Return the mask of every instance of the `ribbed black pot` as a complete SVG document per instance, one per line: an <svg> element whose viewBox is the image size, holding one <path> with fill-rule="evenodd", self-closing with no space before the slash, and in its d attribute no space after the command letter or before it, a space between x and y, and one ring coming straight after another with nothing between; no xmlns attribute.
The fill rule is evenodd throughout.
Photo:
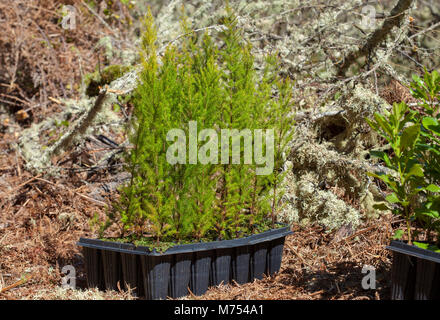
<svg viewBox="0 0 440 320"><path fill-rule="evenodd" d="M152 251L147 247L117 242L81 238L77 244L83 247L88 283L88 287L96 287L100 289L111 289L115 290L119 287L132 290L133 295L150 299L178 298L187 295L190 291L196 295L202 295L207 291L208 287L228 283L233 280L240 284L259 279L266 275L273 275L280 270L285 237L292 233L289 227L283 225L283 227L247 237L239 239L179 245L170 248L163 253Z"/></svg>
<svg viewBox="0 0 440 320"><path fill-rule="evenodd" d="M438 253L411 245L401 241L392 241L387 248L393 252L393 257L391 281L391 300L440 300L440 253Z"/></svg>

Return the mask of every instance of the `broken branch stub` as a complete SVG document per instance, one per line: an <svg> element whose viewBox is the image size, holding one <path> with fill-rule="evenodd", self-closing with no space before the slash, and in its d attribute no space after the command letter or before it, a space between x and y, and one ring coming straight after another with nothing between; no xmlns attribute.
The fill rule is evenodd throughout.
<svg viewBox="0 0 440 320"><path fill-rule="evenodd" d="M112 82L111 87L107 86L101 90L92 107L86 112L82 116L75 124L72 129L65 134L48 150L49 156L58 154L70 146L76 137L84 134L89 126L91 125L99 112L105 107L111 104L116 96L126 95L130 93L135 89L137 81L137 68Z"/></svg>

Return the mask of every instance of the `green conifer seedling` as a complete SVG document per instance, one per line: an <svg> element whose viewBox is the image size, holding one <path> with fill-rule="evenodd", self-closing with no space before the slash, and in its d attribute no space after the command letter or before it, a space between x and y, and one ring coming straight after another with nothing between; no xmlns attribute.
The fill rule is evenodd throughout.
<svg viewBox="0 0 440 320"><path fill-rule="evenodd" d="M207 33L201 35L192 31L185 18L181 19L183 35L179 40L179 46L170 44L159 58L156 46L157 33L150 11L145 18L140 53L142 64L138 87L134 95L134 111L128 134L132 145L126 155L126 167L131 175L131 181L121 188L120 197L114 204L112 220L121 226L125 234L137 240L147 237L157 242L229 239L248 235L274 226L280 195L279 187L283 177L281 170L288 142L291 138L294 124L291 113L292 85L290 79L281 79L277 73L277 60L275 56L268 56L265 69L260 72L255 69L251 45L243 40L234 16L228 8L228 15L223 19L225 27L215 39ZM273 167L267 166L255 157L257 130L268 132L273 129ZM271 147L270 141L260 137L262 144L260 158L270 155ZM238 137L223 137L223 129L236 130ZM195 150L191 142L195 139L199 145ZM253 133L247 143L245 133ZM239 157L234 156L234 149L238 150Z"/></svg>

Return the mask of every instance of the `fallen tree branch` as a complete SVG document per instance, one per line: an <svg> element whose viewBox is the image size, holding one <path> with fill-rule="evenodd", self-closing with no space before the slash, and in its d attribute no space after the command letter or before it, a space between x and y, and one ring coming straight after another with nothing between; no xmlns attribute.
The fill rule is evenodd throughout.
<svg viewBox="0 0 440 320"><path fill-rule="evenodd" d="M9 290L19 286L27 282L27 281L31 279L31 276L27 276L27 277L16 282L15 283L1 289L0 290L0 294L5 292Z"/></svg>
<svg viewBox="0 0 440 320"><path fill-rule="evenodd" d="M436 29L434 28L440 27L440 22L438 22L434 24L427 28L422 30L419 32L414 34L409 37L410 40L416 37L424 34L430 31Z"/></svg>
<svg viewBox="0 0 440 320"><path fill-rule="evenodd" d="M97 114L110 102L109 100L110 96L126 95L131 93L135 89L137 82L137 76L138 68L125 74L111 83L111 87L107 86L101 90L93 105L76 123L71 130L70 130L59 139L52 147L47 150L46 156L50 157L51 156L60 153L60 151L66 149L78 135L84 134L87 129L95 119Z"/></svg>
<svg viewBox="0 0 440 320"><path fill-rule="evenodd" d="M321 95L320 100L317 101L319 105L328 95L330 93L334 90L341 87L346 84L352 81L356 81L363 78L364 79L375 73L380 68L387 70L387 72L391 72L391 68L387 62L393 51L398 45L402 40L403 36L406 31L408 26L408 21L402 27L398 33L392 44L388 46L388 47L382 55L381 59L379 59L373 67L367 71L361 73L348 78L343 79L332 85ZM407 82L402 80L401 84L402 83L407 84Z"/></svg>
<svg viewBox="0 0 440 320"><path fill-rule="evenodd" d="M61 138L54 146L52 150L53 154L57 154L59 151L67 146L71 143L75 136L79 134L83 134L86 130L96 115L102 108L103 102L107 92L106 88L100 91L100 92L96 100L94 105L88 113L77 123L75 127L70 133L63 136Z"/></svg>
<svg viewBox="0 0 440 320"><path fill-rule="evenodd" d="M370 227L363 229L357 232L352 235L345 238L342 238L337 241L336 242L336 243L340 242L344 240L345 241L349 241L357 237L358 236L370 231L378 227L376 226L370 226Z"/></svg>
<svg viewBox="0 0 440 320"><path fill-rule="evenodd" d="M299 112L295 114L294 118L296 122L299 122L307 119L308 120L314 122L323 118L327 117L331 117L346 113L346 110L345 110L339 109L341 110L330 111L322 113L316 114L314 114L310 112Z"/></svg>
<svg viewBox="0 0 440 320"><path fill-rule="evenodd" d="M338 76L343 76L346 72L359 58L364 57L371 53L383 43L388 35L390 34L392 29L399 26L405 16L405 12L411 7L415 0L399 0L395 7L392 10L389 17L386 18L381 28L376 30L366 41L364 45L356 51L352 52L346 57L343 62L339 69Z"/></svg>

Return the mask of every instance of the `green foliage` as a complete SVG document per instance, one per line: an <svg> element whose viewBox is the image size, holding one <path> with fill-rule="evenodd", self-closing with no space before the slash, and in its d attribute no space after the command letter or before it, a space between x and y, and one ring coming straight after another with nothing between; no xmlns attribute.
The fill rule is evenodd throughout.
<svg viewBox="0 0 440 320"><path fill-rule="evenodd" d="M440 93L440 74L435 70L431 73L425 70L423 80L415 74L413 77L413 81L411 84L411 92L414 97L420 100L421 104L425 109L427 113L431 116L435 116L438 112L438 106L436 107L435 103L439 101Z"/></svg>
<svg viewBox="0 0 440 320"><path fill-rule="evenodd" d="M372 155L383 160L386 166L394 172L392 173L369 173L369 175L382 180L392 191L385 199L394 207L393 211L403 216L407 223L407 230L409 239L411 239L411 233L410 224L412 219L414 219L414 212L412 206L415 196L421 191L420 187L421 181L424 175L422 165L416 161L416 144L420 134L420 125L415 116L415 112L411 111L405 103L395 103L391 112L386 111L384 116L378 113L374 113L374 120L367 120L368 124L385 139L387 140L393 152L392 158L386 152L380 151L373 151Z"/></svg>
<svg viewBox="0 0 440 320"><path fill-rule="evenodd" d="M228 14L223 20L226 27L219 35L220 46L206 33L201 36L191 30L185 18L182 19L182 42L179 48L169 44L159 60L156 45L156 31L150 11L146 16L140 54L143 68L140 74L139 84L133 99L135 108L130 128L130 141L133 147L126 155L127 170L131 173L131 181L121 189L120 198L114 204L111 220L121 226L122 230L139 241L147 235L159 242L174 241L229 239L251 234L274 226L276 211L281 194L279 186L283 178L281 169L284 162L283 155L292 136L293 119L291 108L292 82L277 76L278 63L275 56L267 56L265 67L260 76L255 68L250 44L243 41L233 14L228 9ZM213 135L200 136L202 129L213 129L220 142L221 129L236 129L240 134L243 130L274 129L274 166L266 176L257 174L263 165L255 160L246 162L245 138L240 137L240 159L238 163L232 156L233 143L228 143L229 157L220 161L211 161L222 154L221 142L210 149L210 143L216 141ZM185 163L170 164L167 157L170 146L175 145L179 138L167 136L172 129L181 129L186 133L185 150ZM198 129L194 132L205 144L197 151L212 160L200 164L190 160L194 153L187 144L191 136L191 121L196 121ZM269 145L263 140L263 154L269 153Z"/></svg>
<svg viewBox="0 0 440 320"><path fill-rule="evenodd" d="M440 237L440 137L439 111L440 91L440 76L436 70L429 74L426 70L423 81L416 76L412 85L414 95L419 98L428 116L424 116L420 115L421 129L421 137L418 146L419 156L418 160L423 166L425 174L425 183L422 188L426 196L422 206L415 211L418 218L423 224L425 229L429 231L436 231L439 239Z"/></svg>
<svg viewBox="0 0 440 320"><path fill-rule="evenodd" d="M440 79L438 71L430 73L426 72L422 80L418 76L414 76L411 85L413 96L418 99L426 114L421 113L411 109L404 103L394 104L391 112L386 112L382 115L376 112L373 120L367 120L368 124L388 142L392 152L372 151L372 155L382 160L387 168L391 170L391 173L368 174L383 181L392 192L386 198L393 212L404 217L407 224L407 232L409 243L412 243L411 226L413 221L421 222L429 237L434 230L440 237L440 189L439 185L440 179L440 132L439 115ZM402 236L402 232L398 232L395 237L399 238Z"/></svg>
<svg viewBox="0 0 440 320"><path fill-rule="evenodd" d="M440 253L440 248L438 246L429 244L429 243L414 242L414 245L423 249L428 250L429 250Z"/></svg>

